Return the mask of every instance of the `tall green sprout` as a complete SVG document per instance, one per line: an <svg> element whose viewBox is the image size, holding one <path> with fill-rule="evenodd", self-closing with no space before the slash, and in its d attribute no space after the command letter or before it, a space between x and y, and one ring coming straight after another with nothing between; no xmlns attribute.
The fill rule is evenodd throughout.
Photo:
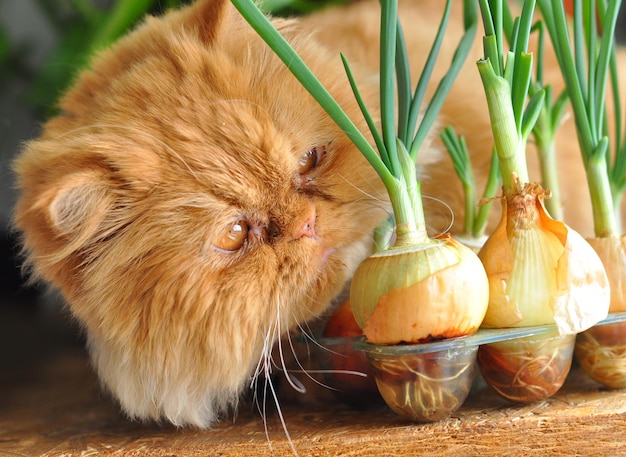
<svg viewBox="0 0 626 457"><path fill-rule="evenodd" d="M448 126L441 132L440 137L450 156L456 173L462 184L464 199L463 232L460 236L466 243L479 245L484 237L490 211L499 188L500 182L499 160L495 147L493 150L486 183L480 201L477 196L477 187L468 148L464 137L458 135L452 126Z"/></svg>
<svg viewBox="0 0 626 457"><path fill-rule="evenodd" d="M555 98L553 92L553 85L544 83L544 55L545 27L543 22L539 20L529 30L537 34L537 45L534 60L535 71L530 83L529 92L530 97L541 91L545 92L544 102L532 131L532 135L538 154L543 188L550 190L550 197L545 201L545 205L552 217L558 220L563 220L563 210L561 200L555 141L556 134L563 119L568 100L567 93L563 89ZM513 43L519 26L513 19L508 2L504 2L501 9L503 34L510 45Z"/></svg>
<svg viewBox="0 0 626 457"><path fill-rule="evenodd" d="M621 0L575 1L573 26L571 33L562 0L538 0L538 4L553 44L573 110L583 162L586 172L593 210L594 231L597 237L618 236L621 230L621 218L620 205L626 182L626 144L622 135L621 104L618 85L614 46L614 34ZM615 129L613 136L609 133L606 116L606 95L610 83L613 96ZM597 19L602 27L602 33L599 39Z"/></svg>
<svg viewBox="0 0 626 457"><path fill-rule="evenodd" d="M539 21L532 27L538 35L538 42L536 56L536 70L534 79L531 83L530 91L531 95L541 90L545 91L545 100L532 133L539 159L543 188L551 191L550 198L545 201L545 205L550 215L557 220L564 220L556 151L556 134L564 117L566 107L569 101L565 90L563 90L554 98L553 93L554 89L552 85L544 83L544 36L545 28L543 22Z"/></svg>
<svg viewBox="0 0 626 457"><path fill-rule="evenodd" d="M516 192L516 179L523 183L528 183L529 179L526 161L526 147L528 139L536 123L543 105L545 94L544 90L538 90L528 99L532 75L533 56L527 50L535 4L533 0L524 2L521 16L514 21L510 41L510 51L504 53L503 10L503 0L479 0L486 34L483 39L484 57L477 64L486 94L496 149L499 157L504 191L506 196Z"/></svg>

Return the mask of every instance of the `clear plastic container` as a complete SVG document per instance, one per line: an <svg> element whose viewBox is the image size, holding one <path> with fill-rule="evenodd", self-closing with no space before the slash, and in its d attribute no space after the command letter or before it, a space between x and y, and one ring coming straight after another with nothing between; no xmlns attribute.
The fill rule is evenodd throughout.
<svg viewBox="0 0 626 457"><path fill-rule="evenodd" d="M460 408L468 396L475 374L475 363L478 346L472 346L447 349L435 352L408 354L379 354L372 352L366 353L374 369L375 378L381 395L389 407L399 415L418 422L437 421L445 418Z"/></svg>
<svg viewBox="0 0 626 457"><path fill-rule="evenodd" d="M581 357L590 357L585 344L592 340L611 354L603 359L607 366L602 369L608 373L610 379L603 378L607 386L624 387L621 383L626 381L626 337L626 313L615 313L578 337L578 343L576 335L559 335L555 325L500 329L479 329L475 335L420 344L382 345L371 344L357 338L353 344L356 349L365 353L372 366L374 377L381 395L390 408L399 415L418 422L438 421L445 418L461 407L469 394L477 365L487 384L502 396L510 400L523 403L537 401L551 396L561 388L570 370L576 345L577 357L587 371ZM620 324L609 328L610 324Z"/></svg>
<svg viewBox="0 0 626 457"><path fill-rule="evenodd" d="M510 400L523 403L536 401L550 397L560 389L565 381L570 370L572 361L576 335L561 335L554 332L547 334L539 335L488 344L481 346L478 352L478 365L485 381L501 396Z"/></svg>
<svg viewBox="0 0 626 457"><path fill-rule="evenodd" d="M419 422L431 422L440 420L449 416L461 407L469 394L475 377L477 353L480 345L547 333L553 327L542 327L503 329L481 329L474 335L419 344L379 345L362 342L354 344L356 348L366 353L373 368L378 390L389 407L400 416Z"/></svg>
<svg viewBox="0 0 626 457"><path fill-rule="evenodd" d="M604 325L598 325L578 335L575 348L575 356L581 367L591 378L609 388L626 388L626 322L617 322Z"/></svg>

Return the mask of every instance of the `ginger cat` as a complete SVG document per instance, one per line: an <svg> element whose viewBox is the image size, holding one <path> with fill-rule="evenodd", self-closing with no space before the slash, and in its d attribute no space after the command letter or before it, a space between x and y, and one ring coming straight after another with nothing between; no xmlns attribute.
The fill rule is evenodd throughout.
<svg viewBox="0 0 626 457"><path fill-rule="evenodd" d="M131 419L165 420L179 426L207 427L235 406L240 395L258 375L271 370L272 347L284 335L322 314L344 287L359 262L370 252L372 231L391 211L382 185L368 163L226 0L199 0L192 5L158 18L149 18L133 32L97 57L61 101L61 114L46 123L41 137L28 143L15 163L20 195L14 222L22 234L26 263L32 276L59 289L86 333L93 364L104 386L115 396ZM298 20L275 19L277 26L362 130L366 131L337 53L343 50L355 70L369 107L377 105L378 1L366 0ZM482 55L478 40L441 114L440 126L451 124L467 138L482 187L492 145L484 95L474 63ZM424 194L445 201L460 218L462 210L461 187L434 131L432 145L419 153L418 164ZM565 205L567 222L587 236L591 232L590 209L571 120L560 135L569 143L561 149L562 176L568 176ZM414 68L420 69L434 35L444 2L437 0L401 1L401 14ZM455 11L440 62L446 64L461 32L460 11ZM435 230L445 230L452 216L436 204L426 217ZM531 153L533 176L539 180Z"/></svg>

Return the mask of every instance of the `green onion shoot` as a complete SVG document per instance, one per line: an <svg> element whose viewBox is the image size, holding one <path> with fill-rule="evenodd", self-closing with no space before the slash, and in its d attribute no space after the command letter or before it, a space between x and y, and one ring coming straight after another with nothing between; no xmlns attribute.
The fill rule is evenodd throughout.
<svg viewBox="0 0 626 457"><path fill-rule="evenodd" d="M559 220L564 220L556 150L556 134L564 118L565 110L569 101L566 91L562 90L555 98L553 94L553 85L545 84L543 79L544 49L544 22L538 21L533 28L538 34L538 40L535 78L531 83L529 94L533 95L541 90L545 92L544 102L532 131L532 134L537 151L539 160L543 188L550 191L549 197L543 202L552 218Z"/></svg>

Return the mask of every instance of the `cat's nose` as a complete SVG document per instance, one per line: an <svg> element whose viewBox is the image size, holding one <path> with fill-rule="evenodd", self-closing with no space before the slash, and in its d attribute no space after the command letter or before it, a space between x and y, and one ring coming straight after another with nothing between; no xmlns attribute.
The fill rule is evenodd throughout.
<svg viewBox="0 0 626 457"><path fill-rule="evenodd" d="M316 237L316 232L315 228L316 222L316 210L314 204L309 204L309 205L304 212L300 223L296 227L294 237L299 239L303 237L314 238Z"/></svg>

